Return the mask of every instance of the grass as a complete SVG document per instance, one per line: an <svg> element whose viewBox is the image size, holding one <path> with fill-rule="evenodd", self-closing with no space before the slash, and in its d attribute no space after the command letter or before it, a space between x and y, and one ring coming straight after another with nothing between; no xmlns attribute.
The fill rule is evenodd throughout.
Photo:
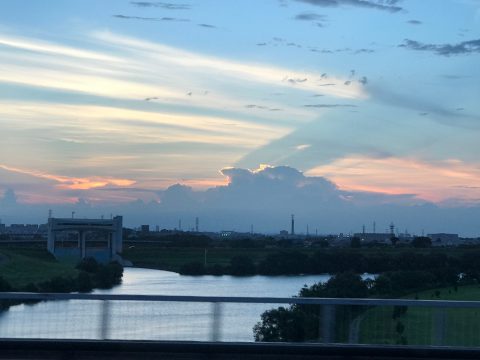
<svg viewBox="0 0 480 360"><path fill-rule="evenodd" d="M396 319L392 317L394 307L376 307L365 312L360 323L360 331L359 342L369 344L393 344L402 343L402 335L408 345L441 345L464 346L480 346L480 308L427 308L410 306L405 314ZM477 284L467 286L460 286L457 291L452 287L423 291L408 297L426 300L480 300L480 288ZM399 322L404 326L404 331L400 334L397 327Z"/></svg>
<svg viewBox="0 0 480 360"><path fill-rule="evenodd" d="M10 283L13 287L17 289L30 283L37 283L49 280L57 276L68 277L76 277L78 272L75 268L75 264L71 262L58 262L46 249L40 248L9 247L0 249L0 275Z"/></svg>

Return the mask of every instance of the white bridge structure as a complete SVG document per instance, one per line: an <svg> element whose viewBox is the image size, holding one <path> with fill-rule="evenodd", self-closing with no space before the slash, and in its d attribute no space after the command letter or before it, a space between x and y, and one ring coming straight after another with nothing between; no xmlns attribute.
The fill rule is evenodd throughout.
<svg viewBox="0 0 480 360"><path fill-rule="evenodd" d="M80 258L93 257L99 261L106 262L113 260L118 260L122 250L122 240L123 220L122 216L117 216L110 219L85 219L63 218L48 218L48 238L47 247L48 251L56 257L71 257Z"/></svg>

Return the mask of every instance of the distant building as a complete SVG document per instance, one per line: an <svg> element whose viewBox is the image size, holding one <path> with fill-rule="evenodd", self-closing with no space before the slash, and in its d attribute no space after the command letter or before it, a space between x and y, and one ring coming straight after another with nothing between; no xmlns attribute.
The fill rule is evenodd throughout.
<svg viewBox="0 0 480 360"><path fill-rule="evenodd" d="M0 234L4 234L6 231L6 226L5 224L1 224L0 222Z"/></svg>
<svg viewBox="0 0 480 360"><path fill-rule="evenodd" d="M150 228L149 225L141 225L140 231L142 232L140 233L148 234L150 232Z"/></svg>
<svg viewBox="0 0 480 360"><path fill-rule="evenodd" d="M352 236L360 239L362 243L390 243L391 241L391 237L392 237L391 233L356 233Z"/></svg>
<svg viewBox="0 0 480 360"><path fill-rule="evenodd" d="M289 234L290 233L286 230L281 230L279 234L282 236L288 236Z"/></svg>
<svg viewBox="0 0 480 360"><path fill-rule="evenodd" d="M232 231L221 231L220 235L222 239L223 238L231 238L233 236L234 232Z"/></svg>
<svg viewBox="0 0 480 360"><path fill-rule="evenodd" d="M432 246L457 246L459 243L459 238L458 234L438 233L433 233L435 234L430 234L426 235L432 240Z"/></svg>

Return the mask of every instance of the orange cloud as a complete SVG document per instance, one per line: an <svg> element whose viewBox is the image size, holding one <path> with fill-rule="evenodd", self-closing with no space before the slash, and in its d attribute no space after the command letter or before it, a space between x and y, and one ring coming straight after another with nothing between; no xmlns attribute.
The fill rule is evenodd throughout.
<svg viewBox="0 0 480 360"><path fill-rule="evenodd" d="M414 194L419 198L435 202L441 202L451 199L461 200L465 202L474 202L480 200L480 166L476 164L470 164L454 159L446 160L441 162L431 163L409 158L388 158L380 159L357 156L336 160L327 165L317 167L308 171L307 175L323 176L333 181L341 188L345 190L378 192L389 194Z"/></svg>
<svg viewBox="0 0 480 360"><path fill-rule="evenodd" d="M130 186L136 183L135 181L126 179L105 178L99 177L84 178L78 177L70 177L45 173L37 170L21 169L0 164L0 169L8 171L22 174L38 178L51 180L61 184L57 186L61 189L82 190L86 190L105 187L109 185L118 186Z"/></svg>

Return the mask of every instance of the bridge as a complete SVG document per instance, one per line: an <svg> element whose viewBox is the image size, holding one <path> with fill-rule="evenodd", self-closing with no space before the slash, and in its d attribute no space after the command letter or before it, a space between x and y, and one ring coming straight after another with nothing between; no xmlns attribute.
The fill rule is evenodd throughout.
<svg viewBox="0 0 480 360"><path fill-rule="evenodd" d="M392 299L271 298L149 295L0 293L0 308L5 308L0 315L0 358L90 358L148 358L159 357L188 359L209 358L248 359L269 358L294 359L326 358L359 359L371 358L420 359L480 359L480 325L463 319L475 319L480 313L480 301L447 301ZM253 342L252 323L243 323L241 318L252 311L259 322L262 310L292 305L307 306L320 314L318 325L318 338L299 343L287 342L265 343ZM395 309L408 309L412 316L392 319ZM355 308L362 311L346 311L353 316L345 323L345 310ZM408 332L408 344L395 340ZM405 329L394 328L401 318ZM248 332L249 338L238 332L244 328Z"/></svg>

